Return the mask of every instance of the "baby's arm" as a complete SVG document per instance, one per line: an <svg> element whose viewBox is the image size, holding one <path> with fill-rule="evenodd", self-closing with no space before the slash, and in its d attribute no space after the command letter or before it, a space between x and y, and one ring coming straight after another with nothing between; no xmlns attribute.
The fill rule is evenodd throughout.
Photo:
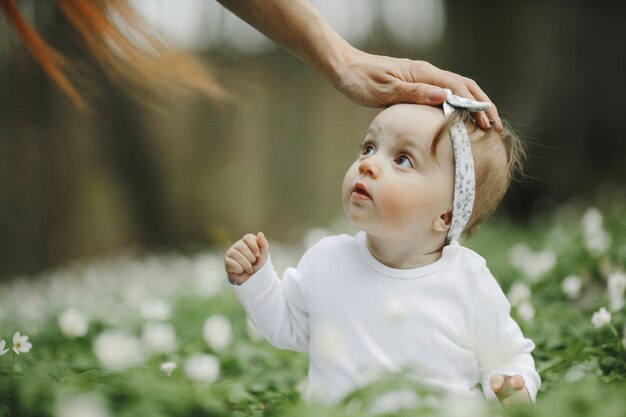
<svg viewBox="0 0 626 417"><path fill-rule="evenodd" d="M486 268L486 274L481 277L481 298L478 302L474 318L474 335L476 355L481 373L483 390L486 397L491 398L497 398L504 405L519 403L531 403L535 401L536 393L540 384L540 378L535 369L534 360L531 353L535 346L532 341L524 337L518 325L510 315L510 305L504 294L495 280Z"/></svg>
<svg viewBox="0 0 626 417"><path fill-rule="evenodd" d="M225 259L225 268L232 286L231 287L244 308L248 316L268 342L277 347L299 351L306 351L308 347L308 316L305 305L302 286L302 275L300 269L288 268L285 272L283 279L279 279L273 267L269 253L269 245L265 237L261 232L256 235L248 234L234 244L227 252Z"/></svg>

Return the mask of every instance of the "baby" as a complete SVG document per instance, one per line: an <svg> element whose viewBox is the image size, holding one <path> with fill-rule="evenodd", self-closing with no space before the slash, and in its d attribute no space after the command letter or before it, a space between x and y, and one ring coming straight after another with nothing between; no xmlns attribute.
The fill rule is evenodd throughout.
<svg viewBox="0 0 626 417"><path fill-rule="evenodd" d="M517 323L510 316L510 305L481 256L457 242L462 230L467 236L496 208L506 191L520 155L520 142L509 129L484 131L474 127L468 110L454 111L456 106L479 110L481 104L449 95L448 118L439 108L408 104L395 105L380 112L370 125L358 157L345 176L342 189L344 210L349 219L361 230L354 236L342 235L324 238L305 253L296 268L288 268L279 280L270 259L268 242L263 234L247 234L227 251L225 265L233 290L260 333L275 347L310 353L307 398L335 404L354 389L370 382L372 373L410 371L421 381L461 395L480 395L479 382L486 398L498 398L502 404L534 401L540 382L531 353L535 343L524 337Z"/></svg>

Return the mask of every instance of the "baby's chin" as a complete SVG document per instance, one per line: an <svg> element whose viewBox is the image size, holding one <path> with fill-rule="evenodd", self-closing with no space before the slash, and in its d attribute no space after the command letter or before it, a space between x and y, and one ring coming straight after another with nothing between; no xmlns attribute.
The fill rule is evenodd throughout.
<svg viewBox="0 0 626 417"><path fill-rule="evenodd" d="M372 224L371 219L367 219L363 216L358 213L355 213L348 208L346 204L344 204L344 213L346 217L354 227L355 226L358 230L367 232L374 229Z"/></svg>

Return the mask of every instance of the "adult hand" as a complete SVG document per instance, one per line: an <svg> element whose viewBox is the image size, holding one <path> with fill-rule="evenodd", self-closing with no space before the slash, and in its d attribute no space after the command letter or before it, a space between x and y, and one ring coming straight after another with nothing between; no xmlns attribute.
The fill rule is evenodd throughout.
<svg viewBox="0 0 626 417"><path fill-rule="evenodd" d="M530 395L525 385L525 381L521 375L516 375L512 376L501 374L493 374L490 379L490 386L496 395L501 404L506 407L506 406L531 403Z"/></svg>
<svg viewBox="0 0 626 417"><path fill-rule="evenodd" d="M442 88L449 88L456 95L493 104L486 111L475 113L475 119L481 128L487 129L491 127L490 119L497 130L502 130L502 124L496 108L489 98L472 79L447 71L442 70L424 61L396 58L369 54L351 47L347 52L344 48L343 59L339 60L336 70L335 86L345 95L358 104L374 107L383 107L398 103L412 103L432 105L440 105L445 101L446 93Z"/></svg>

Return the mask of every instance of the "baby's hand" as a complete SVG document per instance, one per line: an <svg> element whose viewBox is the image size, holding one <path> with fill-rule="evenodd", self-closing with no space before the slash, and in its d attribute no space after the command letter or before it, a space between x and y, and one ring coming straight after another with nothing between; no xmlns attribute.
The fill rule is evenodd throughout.
<svg viewBox="0 0 626 417"><path fill-rule="evenodd" d="M263 266L268 257L268 251L269 245L263 233L259 232L256 236L252 234L247 234L233 245L227 252L225 258L225 268L228 275L231 280L238 284L242 284L246 281Z"/></svg>
<svg viewBox="0 0 626 417"><path fill-rule="evenodd" d="M521 375L516 375L512 376L501 374L494 374L490 379L490 385L501 404L506 407L507 406L515 404L531 404L530 394L525 386L525 381Z"/></svg>

